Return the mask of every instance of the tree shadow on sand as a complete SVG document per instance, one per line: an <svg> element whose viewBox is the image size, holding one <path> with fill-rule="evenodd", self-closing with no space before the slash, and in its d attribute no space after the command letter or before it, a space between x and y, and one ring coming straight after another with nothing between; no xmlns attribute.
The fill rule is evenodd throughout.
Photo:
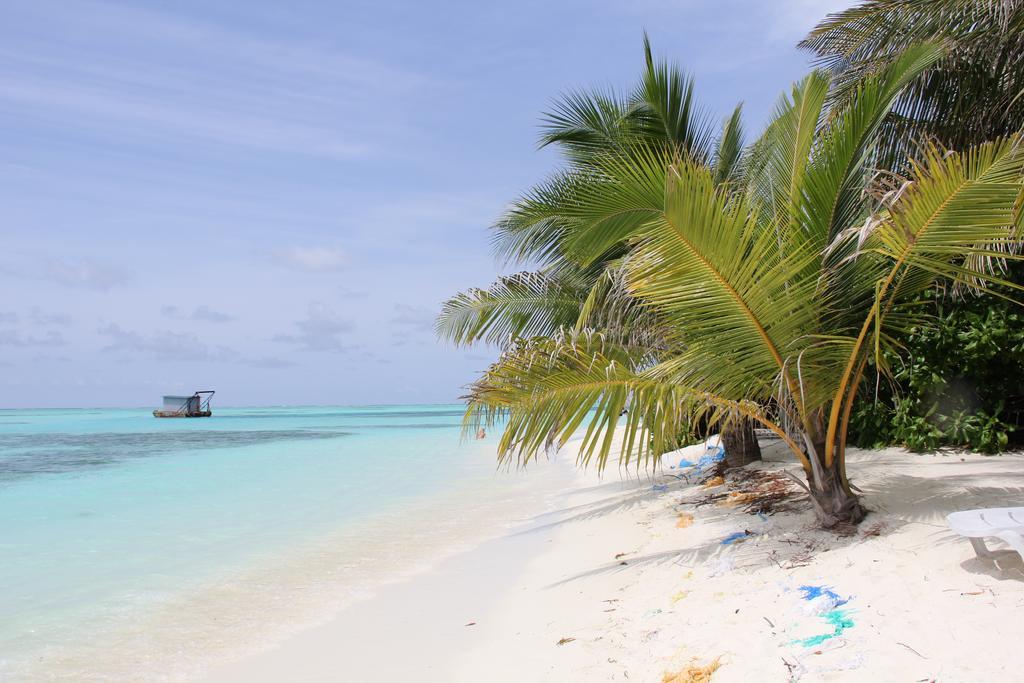
<svg viewBox="0 0 1024 683"><path fill-rule="evenodd" d="M877 537L887 537L908 523L935 527L925 538L929 545L963 544L966 553L972 552L966 540L949 530L944 515L959 510L1020 504L1024 496L1024 459L1015 456L979 472L979 461L963 462L959 459L918 461L903 454L877 462L863 457L858 484L871 514L858 528L829 532L816 527L813 515L807 511L779 513L772 518L779 522L766 530L759 541L724 545L720 537L704 543L615 560L566 578L553 585L559 585L599 574L630 572L642 567L669 564L692 567L730 558L737 569L754 569L775 564L787 570L798 565L803 557L812 558L816 553L841 549ZM651 482L611 482L588 488L587 493L597 495L599 499L538 516L541 523L519 533L529 533L622 512L668 496L678 509L693 509L696 485L665 475L652 487ZM1024 581L1024 560L1010 550L990 559L972 557L959 564L964 571L1004 580ZM698 504L702 523L729 522L739 527L748 515L739 514L737 509ZM793 493L794 503L807 496L802 492ZM757 516L750 516L752 529L758 525ZM948 471L936 475L934 464ZM1000 551L1002 542L992 541L993 548ZM918 467L923 464L933 465L928 470ZM766 467L783 467L780 462ZM895 549L916 552L913 548Z"/></svg>
<svg viewBox="0 0 1024 683"><path fill-rule="evenodd" d="M1024 467L981 472L970 470L979 464L951 459L937 463L950 472L941 476L921 476L913 473L913 463L880 472L864 488L865 500L876 512L909 524L919 524L933 527L934 531L927 536L928 542L934 545L956 544L970 547L964 538L950 530L945 518L950 513L962 510L1015 506L1024 501ZM999 553L998 557L989 559L973 557L960 564L964 569L972 573L989 575L1000 580L1024 581L1024 560L1013 551L1005 550L1005 544L995 539L986 539ZM1022 464L1019 458L994 464Z"/></svg>
<svg viewBox="0 0 1024 683"><path fill-rule="evenodd" d="M631 510L647 502L656 500L672 487L671 483L661 482L655 484L650 481L618 481L605 483L576 490L573 494L601 495L600 499L543 513L534 517L534 523L527 528L515 533L515 535L529 534L552 529L570 523L589 520Z"/></svg>

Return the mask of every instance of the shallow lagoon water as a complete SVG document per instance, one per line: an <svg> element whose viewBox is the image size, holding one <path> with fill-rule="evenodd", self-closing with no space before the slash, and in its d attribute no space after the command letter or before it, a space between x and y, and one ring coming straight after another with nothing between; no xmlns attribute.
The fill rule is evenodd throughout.
<svg viewBox="0 0 1024 683"><path fill-rule="evenodd" d="M190 642L212 652L253 646L268 615L242 613L274 593L291 616L307 610L300 598L313 585L337 598L370 590L372 580L398 568L406 570L455 537L501 523L531 486L520 476L495 473L493 438L483 442L461 441L461 406L402 406L218 409L211 419L156 419L146 410L0 410L0 669L0 673L100 676L104 665L96 652L104 632L121 647L122 675L141 674L142 662L161 662L159 628L171 628L178 636L163 639L172 650ZM218 633L207 609L234 623L233 633Z"/></svg>

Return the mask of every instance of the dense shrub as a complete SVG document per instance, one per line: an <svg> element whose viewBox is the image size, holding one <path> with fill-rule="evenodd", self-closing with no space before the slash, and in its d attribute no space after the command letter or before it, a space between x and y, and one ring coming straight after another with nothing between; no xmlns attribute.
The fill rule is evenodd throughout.
<svg viewBox="0 0 1024 683"><path fill-rule="evenodd" d="M892 383L872 372L861 391L861 399L851 416L850 443L868 448L897 443L922 452L944 446L958 446L993 454L1024 441L1024 307L992 294L956 299L943 292L931 291L920 303L935 308L934 325L914 330L907 341L905 351L898 356L886 358L892 372ZM1018 271L1013 279L1021 283Z"/></svg>

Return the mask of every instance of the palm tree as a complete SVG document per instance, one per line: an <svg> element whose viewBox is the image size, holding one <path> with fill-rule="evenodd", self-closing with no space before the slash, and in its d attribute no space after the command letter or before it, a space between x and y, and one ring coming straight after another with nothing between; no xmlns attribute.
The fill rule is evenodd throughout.
<svg viewBox="0 0 1024 683"><path fill-rule="evenodd" d="M858 80L891 62L907 47L926 40L941 43L945 55L919 76L902 92L880 131L881 143L874 164L902 175L907 157L929 141L958 151L996 137L1010 135L1024 128L1024 0L928 0L920 2L872 0L824 19L800 45L813 53L834 74L832 98L844 100ZM873 442L886 435L884 424L895 406L917 405L917 415L927 418L928 432L933 435L945 431L937 426L947 419L941 403L901 374L898 380L882 384L868 382L860 390L866 400L855 415L852 438ZM959 316L970 310L988 310L990 316L1012 316L1011 310L990 295L979 296L968 287L955 287L926 295L920 303L936 316ZM922 367L930 378L963 371L968 368L936 367L933 354L916 337L901 351L901 361L908 367ZM984 415L999 415L1021 429L1020 413L1002 410L1021 398L1005 391L973 408ZM1017 284L1024 283L1019 273L999 262L992 264ZM970 347L963 347L953 357L970 357ZM970 366L984 373L986 364ZM956 444L954 433L944 437ZM963 330L965 346L970 330ZM914 435L903 433L913 444Z"/></svg>
<svg viewBox="0 0 1024 683"><path fill-rule="evenodd" d="M833 71L835 97L846 98L861 79L893 62L906 48L928 41L943 45L944 56L914 79L901 94L886 121L882 136L886 142L878 163L888 169L914 151L927 137L946 147L957 150L1001 136L1010 135L1024 128L1024 0L871 0L825 18L799 45L816 54L820 63Z"/></svg>
<svg viewBox="0 0 1024 683"><path fill-rule="evenodd" d="M866 514L845 472L846 431L856 392L870 360L884 370L884 356L923 316L914 299L938 279L973 280L982 286L1001 280L976 264L1019 243L1024 221L1024 151L1015 135L954 154L932 147L909 165L908 180L890 192L875 193L869 161L876 153L878 131L904 87L940 59L941 49L927 45L909 49L882 70L860 82L845 102L825 114L831 79L825 71L814 71L783 97L767 130L752 147L746 169L745 193L720 186L713 170L692 157L647 148L597 154L590 160L603 180L578 192L562 237L584 263L609 249L598 219L610 215L640 215L617 266L628 294L666 329L659 352L645 356L605 331L580 327L516 342L471 386L470 411L479 420L506 419L499 448L502 459L525 464L548 446L560 446L583 428L580 460L604 467L614 449L620 462L653 462L672 445L676 426L700 419L724 425L746 417L775 433L802 465L814 510L822 526L858 522Z"/></svg>
<svg viewBox="0 0 1024 683"><path fill-rule="evenodd" d="M639 84L628 98L612 92L571 93L560 100L544 119L541 146L557 145L570 163L567 169L533 189L513 205L496 225L495 242L497 253L508 261L540 263L542 269L503 277L486 289L471 289L446 301L436 328L440 337L461 345L482 341L501 345L518 344L522 337L554 334L563 329L597 328L627 344L640 358L649 361L664 344L660 336L665 331L652 314L635 306L617 274L620 260L629 251L624 239L664 204L662 188L653 188L643 197L634 197L634 211L601 211L592 200L608 190L614 179L603 175L602 160L608 155L672 155L710 166L720 187L735 186L743 138L740 105L725 122L717 139L695 103L693 80L673 65L655 61L645 35L645 68ZM751 422L732 424L723 437L728 443L728 465L742 465L761 457ZM582 216L578 210L581 200L599 211ZM577 238L586 235L588 254L578 252ZM687 431L690 425L678 425L679 431Z"/></svg>

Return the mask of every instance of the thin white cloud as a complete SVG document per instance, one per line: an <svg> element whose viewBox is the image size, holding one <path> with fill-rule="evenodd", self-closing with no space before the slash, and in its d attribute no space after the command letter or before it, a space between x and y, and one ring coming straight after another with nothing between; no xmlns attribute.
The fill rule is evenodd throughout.
<svg viewBox="0 0 1024 683"><path fill-rule="evenodd" d="M370 151L365 143L350 143L340 140L337 132L325 127L259 117L239 111L229 113L204 111L189 105L177 106L168 102L156 102L108 89L78 87L69 82L50 84L35 82L22 82L8 77L0 86L0 100L69 111L78 116L84 115L138 125L148 125L189 137L273 151L346 159L364 156Z"/></svg>
<svg viewBox="0 0 1024 683"><path fill-rule="evenodd" d="M394 307L394 313L390 321L392 325L408 330L410 329L419 332L432 332L434 328L437 312L432 310L406 304L396 303Z"/></svg>
<svg viewBox="0 0 1024 683"><path fill-rule="evenodd" d="M344 337L356 328L350 320L341 317L334 311L322 303L314 302L309 305L306 318L295 322L298 333L286 333L275 335L272 341L292 345L304 351L331 352L337 353L355 350L359 346L346 342Z"/></svg>
<svg viewBox="0 0 1024 683"><path fill-rule="evenodd" d="M359 289L354 289L340 284L337 289L343 298L350 299L364 299L370 296L370 291Z"/></svg>
<svg viewBox="0 0 1024 683"><path fill-rule="evenodd" d="M72 317L65 313L51 312L45 311L34 305L28 312L23 315L14 311L0 311L0 324L15 324L23 321L39 326L53 326L66 327L72 324Z"/></svg>
<svg viewBox="0 0 1024 683"><path fill-rule="evenodd" d="M45 264L42 276L64 286L73 287L84 287L104 291L127 283L130 279L129 275L123 270L117 267L88 261L75 262L64 260L52 260Z"/></svg>
<svg viewBox="0 0 1024 683"><path fill-rule="evenodd" d="M130 282L131 278L128 272L118 267L97 262L90 259L61 259L60 258L29 258L21 259L17 262L10 261L0 262L0 271L20 278L44 281L70 288L106 291Z"/></svg>
<svg viewBox="0 0 1024 683"><path fill-rule="evenodd" d="M218 311L212 309L206 305L199 305L193 312L191 316L193 320L218 323L233 321L234 317L228 314Z"/></svg>
<svg viewBox="0 0 1024 683"><path fill-rule="evenodd" d="M250 359L243 361L244 365L260 369L283 369L293 367L298 364L288 360L270 356L264 356Z"/></svg>
<svg viewBox="0 0 1024 683"><path fill-rule="evenodd" d="M169 331L158 331L152 334L146 334L122 328L116 324L110 323L100 327L97 332L109 341L102 351L126 354L132 356L137 355L167 361L236 361L239 355L231 349L223 346L211 346L194 334Z"/></svg>
<svg viewBox="0 0 1024 683"><path fill-rule="evenodd" d="M179 307L174 305L165 305L161 307L161 314L165 317L176 320L190 320L203 322L222 323L234 320L234 316L215 310L204 304L197 307L190 313L183 310Z"/></svg>
<svg viewBox="0 0 1024 683"><path fill-rule="evenodd" d="M71 316L65 313L44 311L37 307L32 307L25 318L31 323L42 326L55 326L66 327L71 325L72 321Z"/></svg>
<svg viewBox="0 0 1024 683"><path fill-rule="evenodd" d="M0 330L0 347L28 348L49 347L57 347L66 345L62 334L58 331L50 330L41 335L35 335L25 334L16 330L8 329L6 330Z"/></svg>
<svg viewBox="0 0 1024 683"><path fill-rule="evenodd" d="M348 160L383 151L378 148L403 126L399 114L383 120L380 102L413 98L440 83L413 70L347 54L333 46L276 38L175 12L99 2L50 3L45 1L12 9L15 19L48 26L40 34L19 32L0 49L0 63L6 75L0 87L0 102L7 101L45 116L73 116L76 125L124 138L177 136L268 151ZM128 50L133 59L120 58Z"/></svg>
<svg viewBox="0 0 1024 683"><path fill-rule="evenodd" d="M73 362L69 357L65 356L38 353L33 356L32 360L37 363L50 364L58 363L65 364Z"/></svg>
<svg viewBox="0 0 1024 683"><path fill-rule="evenodd" d="M318 246L293 246L277 250L274 255L276 261L282 265L295 270L310 272L328 272L340 270L350 263L347 254L341 249L336 247Z"/></svg>
<svg viewBox="0 0 1024 683"><path fill-rule="evenodd" d="M217 57L223 66L247 65L262 70L263 76L284 71L293 74L316 75L367 86L376 91L382 88L403 90L413 87L437 86L441 83L436 76L429 76L423 72L345 53L333 47L306 41L291 41L264 37L245 30L210 21L187 17L172 10L148 8L118 3L81 1L73 3L38 0L34 5L41 10L50 23L60 20L79 30L79 35L123 38L129 35L136 44L161 49L190 49L190 53Z"/></svg>

